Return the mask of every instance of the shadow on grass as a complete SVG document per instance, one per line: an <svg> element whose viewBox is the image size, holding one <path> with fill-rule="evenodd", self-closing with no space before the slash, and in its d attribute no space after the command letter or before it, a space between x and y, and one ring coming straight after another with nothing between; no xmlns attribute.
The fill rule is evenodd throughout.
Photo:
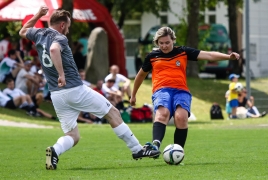
<svg viewBox="0 0 268 180"><path fill-rule="evenodd" d="M228 89L230 81L217 80L211 79L204 79L188 78L188 85L192 95L195 97L204 101L212 103L217 102L221 107L225 107L226 100L225 99L225 94ZM251 88L252 94L255 98L259 98L268 99L268 94L267 92L260 91L254 88ZM258 107L259 106L264 105L268 106L268 101L263 101L259 102L255 101L256 103L254 104ZM243 85L244 84L246 83L242 81ZM264 89L264 91L267 91L267 89Z"/></svg>
<svg viewBox="0 0 268 180"><path fill-rule="evenodd" d="M89 167L81 167L67 168L62 170L70 170L77 171L81 170L83 171L90 170L94 171L98 170L102 171L105 170L109 170L124 169L138 169L146 167L160 167L167 166L167 164L164 163L160 164L156 165L156 164L140 166L124 166L108 167L91 167L93 168Z"/></svg>
<svg viewBox="0 0 268 180"><path fill-rule="evenodd" d="M188 124L197 125L201 125L210 124L213 122L209 121L188 121Z"/></svg>

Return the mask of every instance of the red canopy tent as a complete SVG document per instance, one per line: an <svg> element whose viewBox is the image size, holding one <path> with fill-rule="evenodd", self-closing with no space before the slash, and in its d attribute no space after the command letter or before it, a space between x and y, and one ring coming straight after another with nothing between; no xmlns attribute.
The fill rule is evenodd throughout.
<svg viewBox="0 0 268 180"><path fill-rule="evenodd" d="M86 22L91 22L96 24L96 26L103 27L106 31L108 35L109 49L109 58L110 65L115 64L119 66L121 74L127 75L127 72L125 68L126 63L124 49L124 41L122 35L113 20L106 8L95 0L73 0L73 18L75 21ZM61 8L62 4L62 0L8 0L8 3L2 0L0 2L0 21L9 21L22 20L28 15L35 14L39 10L40 6L44 5L49 7L49 11L47 15L41 18L42 21L48 21L50 16L55 9ZM2 4L2 10L1 8Z"/></svg>

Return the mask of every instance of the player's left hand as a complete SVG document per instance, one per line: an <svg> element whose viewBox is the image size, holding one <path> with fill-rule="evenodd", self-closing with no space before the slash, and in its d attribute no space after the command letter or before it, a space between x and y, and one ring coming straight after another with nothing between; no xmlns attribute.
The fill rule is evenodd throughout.
<svg viewBox="0 0 268 180"><path fill-rule="evenodd" d="M240 55L238 53L232 52L229 56L231 57L228 59L233 60L239 60L240 59Z"/></svg>
<svg viewBox="0 0 268 180"><path fill-rule="evenodd" d="M59 76L58 81L58 87L62 87L66 85L66 83L65 76Z"/></svg>
<svg viewBox="0 0 268 180"><path fill-rule="evenodd" d="M130 103L131 106L135 106L136 104L136 97L131 96L130 101L129 99Z"/></svg>

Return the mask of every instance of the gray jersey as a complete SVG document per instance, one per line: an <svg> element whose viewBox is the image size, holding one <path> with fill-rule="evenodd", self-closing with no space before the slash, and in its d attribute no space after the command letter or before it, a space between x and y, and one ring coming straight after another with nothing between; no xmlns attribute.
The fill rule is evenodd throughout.
<svg viewBox="0 0 268 180"><path fill-rule="evenodd" d="M34 42L38 53L41 64L47 80L50 91L59 91L57 90L72 88L83 84L82 82L75 63L73 57L72 52L68 44L68 40L66 36L51 28L31 28L27 30L26 38ZM52 43L57 42L61 47L61 53L62 63L63 69L65 74L66 86L59 88L58 85L58 73L50 57L50 48Z"/></svg>

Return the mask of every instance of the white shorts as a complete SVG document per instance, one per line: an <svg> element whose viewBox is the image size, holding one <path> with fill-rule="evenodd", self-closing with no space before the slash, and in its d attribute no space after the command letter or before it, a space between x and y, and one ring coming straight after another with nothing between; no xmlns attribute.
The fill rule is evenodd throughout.
<svg viewBox="0 0 268 180"><path fill-rule="evenodd" d="M77 119L81 111L91 113L97 117L101 118L107 114L113 105L103 96L97 92L88 87L84 85L80 86L63 90L51 92L51 98L57 115L61 124L62 129L64 133L66 133L74 129L77 125Z"/></svg>

